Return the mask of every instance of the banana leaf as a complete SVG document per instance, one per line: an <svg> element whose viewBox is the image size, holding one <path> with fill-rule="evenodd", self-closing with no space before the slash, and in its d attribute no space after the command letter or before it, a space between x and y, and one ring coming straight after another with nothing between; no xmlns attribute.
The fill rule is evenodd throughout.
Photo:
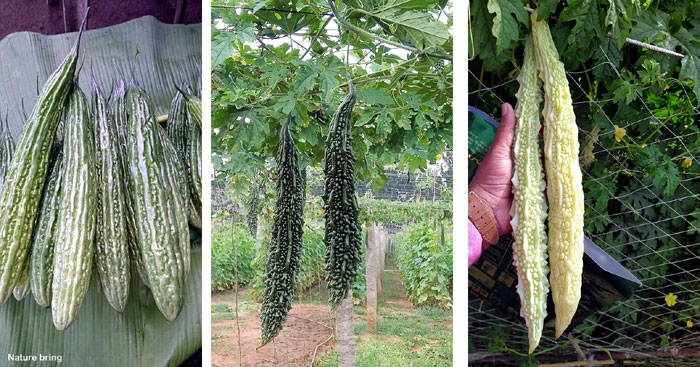
<svg viewBox="0 0 700 367"><path fill-rule="evenodd" d="M76 321L66 331L57 331L53 326L50 308L38 307L31 294L19 303L13 299L0 306L0 366L55 366L60 356L60 366L132 366L136 367L178 366L201 347L201 241L193 234L192 258L184 308L174 322L169 324L158 310L148 288L142 284L136 270L132 268L131 287L128 304L122 315L113 310L102 295L97 273L93 272L90 288ZM84 32L80 49L79 85L88 95L92 92L89 83L92 74L107 94L118 79L133 80L151 96L158 114L167 114L176 86L189 85L195 89L199 88L201 72L201 25L165 25L150 17L143 17L120 25ZM63 59L76 39L76 33L48 36L26 32L8 35L0 43L0 117L8 113L10 129L16 140L40 90L50 74ZM35 357L37 361L11 362L11 357ZM41 359L53 358L51 364Z"/></svg>

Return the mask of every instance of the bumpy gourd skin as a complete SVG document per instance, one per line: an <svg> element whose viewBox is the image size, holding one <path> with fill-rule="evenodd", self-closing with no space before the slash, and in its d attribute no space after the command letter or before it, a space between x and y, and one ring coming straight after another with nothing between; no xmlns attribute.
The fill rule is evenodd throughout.
<svg viewBox="0 0 700 367"><path fill-rule="evenodd" d="M5 179L5 184L0 195L0 303L5 303L11 295L30 253L31 239L39 207L39 203L49 167L50 155L58 127L60 115L69 92L73 84L73 78L76 70L80 35L76 44L56 70L50 75L43 88L25 125L11 164L8 169Z"/></svg>
<svg viewBox="0 0 700 367"><path fill-rule="evenodd" d="M30 269L30 286L36 302L43 307L47 307L51 305L53 273L53 257L56 238L55 234L60 218L61 191L63 172L63 161L62 148L57 148L58 152L54 160L48 181L43 191L39 212L32 241L32 251Z"/></svg>
<svg viewBox="0 0 700 367"><path fill-rule="evenodd" d="M513 204L511 209L513 236L513 261L518 273L517 291L521 301L521 315L524 319L528 328L529 344L529 353L533 352L539 343L546 315L547 295L549 291L546 236L545 227L545 220L547 216L547 208L544 191L545 183L538 138L540 127L540 111L539 106L541 101L540 82L538 78L532 39L528 36L525 46L524 61L518 79L520 86L516 96L518 101L515 110L516 123L513 150L513 159L514 171L512 179Z"/></svg>
<svg viewBox="0 0 700 367"><path fill-rule="evenodd" d="M338 108L330 124L326 145L324 170L325 176L325 190L323 196L324 203L325 235L324 241L326 246L325 259L326 279L328 283L329 297L329 302L333 310L344 300L356 278L361 256L362 243L361 236L362 231L358 217L359 209L356 194L356 187L354 167L355 161L352 150L351 119L352 112L356 99L356 91L353 83L348 82L349 91L345 99Z"/></svg>
<svg viewBox="0 0 700 367"><path fill-rule="evenodd" d="M96 197L97 189L94 175L95 159L94 133L92 123L89 119L89 110L85 96L78 88L73 88L64 111L65 135L63 147L63 162L62 193L60 201L59 223L57 229L53 265L52 295L51 304L53 323L58 330L63 330L71 324L79 312L90 283L93 261L96 215Z"/></svg>
<svg viewBox="0 0 700 367"><path fill-rule="evenodd" d="M157 123L150 100L142 90L132 86L127 93L126 100L128 115L127 140L128 190L134 215L138 247L142 264L156 304L158 308L168 321L174 321L181 309L185 298L185 287L190 265L190 250L189 231L187 223L187 192L181 177L182 168L174 147L170 142L164 129Z"/></svg>
<svg viewBox="0 0 700 367"><path fill-rule="evenodd" d="M101 92L93 80L93 116L95 131L95 136L97 199L97 219L95 259L103 293L109 303L116 311L121 312L125 309L128 299L130 279L130 260L127 222L126 195L124 187L124 173L121 152L118 141L117 129L113 115L109 109Z"/></svg>
<svg viewBox="0 0 700 367"><path fill-rule="evenodd" d="M126 199L125 201L127 230L130 256L144 285L150 287L146 271L142 262L140 252L140 246L137 239L136 225L134 217L134 212L129 192L130 188L128 183L129 179L130 171L128 166L127 157L128 114L126 100L126 88L124 80L120 80L114 93L115 97L112 106L118 140L118 144L122 158L123 176L126 184L124 186Z"/></svg>
<svg viewBox="0 0 700 367"><path fill-rule="evenodd" d="M300 267L302 249L303 221L302 180L298 160L298 154L287 123L281 130L277 159L277 180L276 187L277 199L266 268L265 288L261 313L262 335L261 347L276 337L281 330L287 318L287 313L291 308L296 286L295 279Z"/></svg>
<svg viewBox="0 0 700 367"><path fill-rule="evenodd" d="M576 122L569 88L563 64L560 60L548 26L545 22L537 21L537 10L531 16L533 41L537 66L544 84L545 102L543 113L545 122L544 133L544 150L549 211L548 227L549 231L548 245L550 264L550 281L556 314L555 337L559 337L569 325L577 309L581 294L581 279L583 264L583 232L584 198L582 186L582 175L579 164L578 128Z"/></svg>
<svg viewBox="0 0 700 367"><path fill-rule="evenodd" d="M10 134L7 118L6 118L3 124L2 128L2 132L0 135L0 191L4 185L5 180L7 172L11 164L13 155L15 150L15 144L14 140Z"/></svg>

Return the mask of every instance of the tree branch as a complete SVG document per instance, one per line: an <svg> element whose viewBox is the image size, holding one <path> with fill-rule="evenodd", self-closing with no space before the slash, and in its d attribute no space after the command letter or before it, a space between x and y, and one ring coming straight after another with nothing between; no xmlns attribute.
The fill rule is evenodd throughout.
<svg viewBox="0 0 700 367"><path fill-rule="evenodd" d="M328 18L320 28L319 30L312 40L310 45L308 48L300 58L301 59L303 59L311 50L323 31L324 31L326 27L331 20L334 16L332 15L328 17Z"/></svg>

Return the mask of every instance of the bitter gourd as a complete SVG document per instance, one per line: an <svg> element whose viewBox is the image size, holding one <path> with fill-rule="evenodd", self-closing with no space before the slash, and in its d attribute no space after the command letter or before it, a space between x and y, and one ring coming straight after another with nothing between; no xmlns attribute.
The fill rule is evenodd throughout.
<svg viewBox="0 0 700 367"><path fill-rule="evenodd" d="M127 93L128 122L127 151L129 193L133 210L141 259L156 305L168 321L173 321L177 316L184 302L186 280L189 269L189 231L187 223L187 203L179 176L177 155L165 132L157 122L150 101L144 91L132 86Z"/></svg>
<svg viewBox="0 0 700 367"><path fill-rule="evenodd" d="M362 231L358 217L359 209L356 194L354 163L354 158L352 150L351 121L352 112L356 99L356 91L353 83L348 82L348 94L337 110L330 124L325 150L325 190L323 195L324 205L325 231L324 241L326 246L325 259L326 278L329 290L329 302L333 310L345 299L357 275L358 267L361 261Z"/></svg>
<svg viewBox="0 0 700 367"><path fill-rule="evenodd" d="M63 160L62 147L56 149L57 153L52 164L51 172L43 192L38 216L32 241L32 251L30 269L30 284L35 301L42 307L49 307L51 303L51 291L53 276L53 264L56 229L60 220L61 187L63 174L62 164Z"/></svg>
<svg viewBox="0 0 700 367"><path fill-rule="evenodd" d="M22 272L15 287L13 291L14 298L18 301L22 300L28 295L30 291L29 270L29 259L26 260Z"/></svg>
<svg viewBox="0 0 700 367"><path fill-rule="evenodd" d="M0 227L3 231L0 235L0 303L6 302L12 292L30 252L30 244L42 190L45 184L49 163L49 157L59 123L59 118L68 94L72 86L78 58L78 50L81 37L79 33L75 44L64 60L50 76L44 85L31 113L27 120L6 178L5 185L0 196Z"/></svg>
<svg viewBox="0 0 700 367"><path fill-rule="evenodd" d="M563 63L560 60L547 23L543 21L537 21L537 10L531 16L533 42L537 66L540 77L544 83L545 101L543 113L545 123L544 128L544 150L549 211L548 226L548 246L550 266L550 282L556 315L555 326L555 338L559 337L569 325L577 309L581 294L581 280L583 264L583 232L584 198L582 184L582 175L579 164L579 153L578 130L572 104L571 96Z"/></svg>
<svg viewBox="0 0 700 367"><path fill-rule="evenodd" d="M193 123L189 114L187 103L187 96L182 92L178 90L171 104L166 130L183 168L182 181L188 191L187 195L189 203L189 221L193 227L201 229L201 198L196 190L196 184L201 190L201 175L194 181L193 174L193 170L201 169L197 161L191 161L191 155L201 156L201 130L192 125Z"/></svg>
<svg viewBox="0 0 700 367"><path fill-rule="evenodd" d="M92 271L95 233L96 203L96 186L94 174L95 164L95 153L94 130L89 117L89 108L84 93L75 86L70 93L64 113L65 131L63 149L63 166L64 172L61 183L62 189L58 227L56 231L53 271L51 307L54 326L59 330L63 330L71 324L79 312L89 286Z"/></svg>
<svg viewBox="0 0 700 367"><path fill-rule="evenodd" d="M128 233L126 220L127 210L125 206L124 177L116 125L113 117L99 88L93 79L93 119L95 131L96 180L97 186L97 218L95 252L95 260L103 292L109 304L118 312L122 312L126 306L129 292L130 272Z"/></svg>
<svg viewBox="0 0 700 367"><path fill-rule="evenodd" d="M512 180L513 203L511 208L513 236L513 262L518 274L517 290L521 301L520 315L524 318L528 328L529 352L532 353L539 343L546 314L547 296L549 291L545 221L547 214L547 207L545 197L545 184L539 144L541 91L531 36L527 36L525 44L524 61L518 79L520 86L516 96L518 101L515 110L516 123L513 147L513 164L514 168Z"/></svg>
<svg viewBox="0 0 700 367"><path fill-rule="evenodd" d="M253 182L251 185L250 199L248 203L247 214L247 225L250 233L253 237L257 236L257 230L258 216L260 208L259 205L259 188L257 183Z"/></svg>
<svg viewBox="0 0 700 367"><path fill-rule="evenodd" d="M129 184L128 184L130 172L127 161L127 137L128 117L126 99L126 86L124 80L120 80L114 93L113 112L115 124L117 131L117 136L120 149L120 155L122 159L123 175L125 184L124 187L126 214L125 212L128 232L128 240L130 257L134 264L141 280L148 287L150 287L145 269L141 260L140 250L140 246L137 239L136 227L132 205L129 192Z"/></svg>
<svg viewBox="0 0 700 367"><path fill-rule="evenodd" d="M281 130L277 157L276 188L277 199L267 260L265 286L261 315L262 327L262 339L260 348L276 337L281 330L287 318L287 313L291 309L296 287L295 283L301 260L303 227L301 187L301 176L298 163L298 154L289 127L289 119Z"/></svg>
<svg viewBox="0 0 700 367"><path fill-rule="evenodd" d="M8 121L5 117L2 127L2 131L0 134L0 190L4 186L5 180L9 166L11 165L11 161L14 153L15 147L14 139L12 137L9 130Z"/></svg>

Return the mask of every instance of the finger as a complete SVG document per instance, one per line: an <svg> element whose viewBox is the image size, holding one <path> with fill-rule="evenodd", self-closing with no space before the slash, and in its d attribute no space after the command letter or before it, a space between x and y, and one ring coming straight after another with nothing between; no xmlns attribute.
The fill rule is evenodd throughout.
<svg viewBox="0 0 700 367"><path fill-rule="evenodd" d="M495 135L492 145L492 149L495 149L503 151L510 151L514 135L515 121L514 111L511 105L507 103L502 105L502 115L499 127Z"/></svg>

